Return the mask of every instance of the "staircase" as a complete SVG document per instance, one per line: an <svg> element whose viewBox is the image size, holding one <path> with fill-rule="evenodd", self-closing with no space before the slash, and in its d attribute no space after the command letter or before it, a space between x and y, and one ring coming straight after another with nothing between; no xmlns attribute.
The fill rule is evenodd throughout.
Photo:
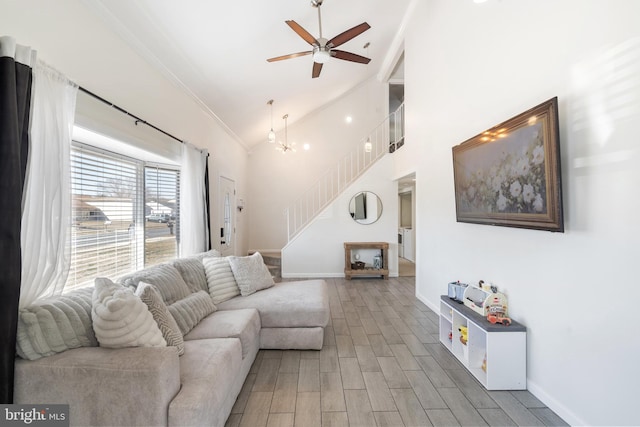
<svg viewBox="0 0 640 427"><path fill-rule="evenodd" d="M367 136L354 145L351 152L331 168L290 206L285 211L287 222L287 233L289 243L305 228L333 201L351 184L371 167L378 160L388 152L393 153L404 144L404 104L402 104L386 118Z"/></svg>

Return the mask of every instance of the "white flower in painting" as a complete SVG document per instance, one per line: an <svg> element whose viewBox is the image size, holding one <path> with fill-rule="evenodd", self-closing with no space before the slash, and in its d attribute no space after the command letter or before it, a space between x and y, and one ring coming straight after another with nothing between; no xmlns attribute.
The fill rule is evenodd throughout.
<svg viewBox="0 0 640 427"><path fill-rule="evenodd" d="M476 193L476 188L472 186L468 188L467 193L468 197L470 200L474 198Z"/></svg>
<svg viewBox="0 0 640 427"><path fill-rule="evenodd" d="M533 207L536 212L542 212L544 207L543 199L542 198L540 194L537 194L533 203Z"/></svg>
<svg viewBox="0 0 640 427"><path fill-rule="evenodd" d="M507 201L506 196L505 198L501 191L498 198L496 204L499 211L503 211L506 209Z"/></svg>
<svg viewBox="0 0 640 427"><path fill-rule="evenodd" d="M532 185L528 184L524 184L522 192L523 196L523 200L527 203L529 203L533 200L535 193L534 195L534 190Z"/></svg>
<svg viewBox="0 0 640 427"><path fill-rule="evenodd" d="M537 145L533 150L533 162L535 165L539 165L543 163L544 159L544 150L542 145Z"/></svg>
<svg viewBox="0 0 640 427"><path fill-rule="evenodd" d="M525 157L523 157L518 160L516 167L516 175L521 176L528 174L530 170L530 165L528 159Z"/></svg>
<svg viewBox="0 0 640 427"><path fill-rule="evenodd" d="M478 181L482 181L484 173L482 169L478 169L475 173L475 179Z"/></svg>
<svg viewBox="0 0 640 427"><path fill-rule="evenodd" d="M521 195L522 191L522 187L519 181L517 180L511 184L510 189L510 194L515 198L516 198Z"/></svg>

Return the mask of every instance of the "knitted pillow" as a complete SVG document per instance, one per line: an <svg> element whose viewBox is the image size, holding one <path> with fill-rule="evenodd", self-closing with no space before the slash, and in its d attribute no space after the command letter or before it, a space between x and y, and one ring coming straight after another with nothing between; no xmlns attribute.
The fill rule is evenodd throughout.
<svg viewBox="0 0 640 427"><path fill-rule="evenodd" d="M116 348L131 347L165 347L167 344L160 330L146 304L128 288L115 284L111 280L104 278L96 278L93 299L92 317L94 330L98 341L102 347Z"/></svg>
<svg viewBox="0 0 640 427"><path fill-rule="evenodd" d="M168 309L178 325L183 336L193 329L203 318L216 311L217 309L208 293L204 291L200 291L187 296L187 297L168 306Z"/></svg>
<svg viewBox="0 0 640 427"><path fill-rule="evenodd" d="M239 288L242 296L248 296L260 290L268 288L274 285L273 279L259 252L255 252L252 256L240 257L231 256L227 257L232 271Z"/></svg>
<svg viewBox="0 0 640 427"><path fill-rule="evenodd" d="M92 326L91 314L93 287L89 287L70 292L66 294L37 301L26 307L20 309L18 317L16 352L23 359L34 360L79 347L94 347L98 345Z"/></svg>
<svg viewBox="0 0 640 427"><path fill-rule="evenodd" d="M161 296L153 285L144 282L140 282L135 293L147 306L168 345L177 347L179 355L184 354L184 341L180 330L175 320L169 312L167 307L164 303Z"/></svg>
<svg viewBox="0 0 640 427"><path fill-rule="evenodd" d="M202 261L206 275L206 279L208 286L208 291L215 305L235 297L240 294L240 290L236 282L227 258L222 257L218 258L209 257L205 257Z"/></svg>

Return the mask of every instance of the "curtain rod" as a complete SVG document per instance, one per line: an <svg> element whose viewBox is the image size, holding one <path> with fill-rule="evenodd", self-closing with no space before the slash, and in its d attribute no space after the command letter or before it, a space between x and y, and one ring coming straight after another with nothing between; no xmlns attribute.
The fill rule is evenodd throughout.
<svg viewBox="0 0 640 427"><path fill-rule="evenodd" d="M119 111L135 119L135 123L136 127L140 122L167 136L183 144L186 142L144 120L135 115L130 113L122 108L110 102L96 94L88 90L81 86L79 86L79 90L85 93Z"/></svg>

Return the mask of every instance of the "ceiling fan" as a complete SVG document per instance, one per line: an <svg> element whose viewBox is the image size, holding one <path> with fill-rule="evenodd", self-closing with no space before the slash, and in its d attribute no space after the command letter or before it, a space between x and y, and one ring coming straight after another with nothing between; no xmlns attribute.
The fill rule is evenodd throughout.
<svg viewBox="0 0 640 427"><path fill-rule="evenodd" d="M285 21L299 36L312 46L312 50L285 55L267 59L268 63L312 54L314 62L312 72L312 78L319 77L323 64L333 57L338 59L365 64L369 63L370 59L356 54L336 49L335 48L354 38L370 28L369 24L365 22L343 32L329 40L322 37L322 25L320 7L324 0L311 0L311 5L318 9L319 36L317 39L296 22L292 20Z"/></svg>

